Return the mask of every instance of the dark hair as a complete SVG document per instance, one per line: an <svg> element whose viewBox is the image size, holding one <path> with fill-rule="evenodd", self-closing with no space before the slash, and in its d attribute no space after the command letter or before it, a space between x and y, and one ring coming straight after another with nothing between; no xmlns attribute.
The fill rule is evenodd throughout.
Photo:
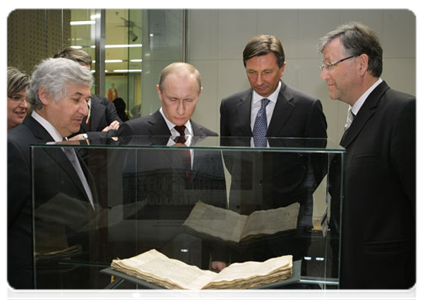
<svg viewBox="0 0 423 300"><path fill-rule="evenodd" d="M324 49L328 43L337 38L340 38L344 48L349 55L358 56L365 53L369 58L368 69L371 74L375 77L380 77L383 70L383 60L382 62L383 50L376 34L367 26L357 22L351 22L338 27L321 38L319 44L318 49L320 53L323 53Z"/></svg>
<svg viewBox="0 0 423 300"><path fill-rule="evenodd" d="M79 63L81 63L85 65L91 66L92 62L92 58L89 54L82 50L76 49L69 47L65 48L61 51L62 52L57 53L52 57L55 58L65 58L70 59Z"/></svg>
<svg viewBox="0 0 423 300"><path fill-rule="evenodd" d="M277 59L278 66L281 68L285 61L285 56L282 44L280 40L276 37L271 35L260 35L254 37L249 41L244 49L243 54L243 58L244 68L246 65L246 61L252 57L265 55L271 52L275 54Z"/></svg>
<svg viewBox="0 0 423 300"><path fill-rule="evenodd" d="M113 103L118 111L124 111L126 108L126 104L122 98L119 97L115 99L114 98Z"/></svg>
<svg viewBox="0 0 423 300"><path fill-rule="evenodd" d="M115 105L116 111L120 119L124 122L128 120L128 116L127 116L125 111L126 109L126 104L124 100L122 98L118 97L113 100L113 104Z"/></svg>

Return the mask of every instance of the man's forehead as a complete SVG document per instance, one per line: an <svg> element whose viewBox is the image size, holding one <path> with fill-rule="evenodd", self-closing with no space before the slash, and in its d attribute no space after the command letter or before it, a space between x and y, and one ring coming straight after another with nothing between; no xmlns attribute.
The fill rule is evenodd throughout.
<svg viewBox="0 0 423 300"><path fill-rule="evenodd" d="M81 96L89 94L90 96L91 94L91 86L71 84L71 85L68 86L67 90L67 94L70 95L81 95Z"/></svg>
<svg viewBox="0 0 423 300"><path fill-rule="evenodd" d="M343 50L343 45L341 39L338 37L337 37L327 43L324 49L324 53L327 52L331 51L332 52L338 52L342 50Z"/></svg>

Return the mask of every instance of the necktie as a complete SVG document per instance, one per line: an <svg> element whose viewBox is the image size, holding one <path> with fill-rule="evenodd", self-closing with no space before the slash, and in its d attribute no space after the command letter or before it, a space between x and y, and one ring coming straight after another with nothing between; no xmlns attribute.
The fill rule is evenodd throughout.
<svg viewBox="0 0 423 300"><path fill-rule="evenodd" d="M266 137L267 131L267 124L266 107L270 101L270 100L265 98L261 100L261 107L257 114L254 125L253 129L253 133L254 143L256 147L266 147L267 145L267 141Z"/></svg>
<svg viewBox="0 0 423 300"><path fill-rule="evenodd" d="M355 116L353 112L352 111L351 106L348 110L347 118L346 123L344 127L344 131L347 131L351 125L351 123L352 123Z"/></svg>
<svg viewBox="0 0 423 300"><path fill-rule="evenodd" d="M191 176L191 154L189 149L185 149L187 150L180 150L178 151L181 157L184 169L185 169L188 180L190 180ZM185 125L181 125L183 126L177 126L173 127L179 132L180 136L178 136L174 141L178 144L183 144L180 146L185 146L186 139L185 132Z"/></svg>
<svg viewBox="0 0 423 300"><path fill-rule="evenodd" d="M181 125L183 126L176 126L174 127L176 131L180 134L175 140L176 144L177 143L185 144L186 140L185 133L185 125Z"/></svg>
<svg viewBox="0 0 423 300"><path fill-rule="evenodd" d="M94 209L94 207L93 198L91 190L89 186L78 159L74 149L72 148L63 147L62 149L72 164L76 171L85 190L91 204Z"/></svg>

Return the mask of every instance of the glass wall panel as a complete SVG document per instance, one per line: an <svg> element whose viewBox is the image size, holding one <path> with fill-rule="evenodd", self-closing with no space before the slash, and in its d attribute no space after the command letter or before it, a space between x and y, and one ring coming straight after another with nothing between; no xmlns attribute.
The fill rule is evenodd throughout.
<svg viewBox="0 0 423 300"><path fill-rule="evenodd" d="M143 87L142 90L142 96L141 115L147 115L152 113L158 109L161 105L157 95L156 86L158 82L161 71L164 67L173 62L179 61L183 61L184 57L183 53L184 45L184 10L143 10L142 14L143 40L143 47L142 58L143 70L141 74Z"/></svg>
<svg viewBox="0 0 423 300"><path fill-rule="evenodd" d="M69 46L82 50L90 54L93 60L92 69L94 74L97 63L105 63L105 82L96 82L92 90L93 94L96 86L102 88L98 93L106 97L111 101L119 97L123 99L126 104L126 112L129 118L150 114L156 110L160 105L155 88L162 68L173 61L183 61L184 38L184 18L183 10L150 10L128 9L105 9L105 58L103 62L98 62L95 51L96 39L100 38L96 32L95 22L99 20L96 14L99 10L93 9L58 10L16 10L10 13L8 20L8 66L14 66L29 74L40 61L49 57Z"/></svg>

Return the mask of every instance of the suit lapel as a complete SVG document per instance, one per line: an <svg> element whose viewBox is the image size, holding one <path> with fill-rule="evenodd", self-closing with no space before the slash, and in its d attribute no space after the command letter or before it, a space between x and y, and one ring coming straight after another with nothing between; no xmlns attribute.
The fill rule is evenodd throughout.
<svg viewBox="0 0 423 300"><path fill-rule="evenodd" d="M63 172L67 174L70 179L84 196L84 199L89 202L89 199L87 195L80 179L74 167L62 149L57 147L51 148L45 148L46 153L50 156L63 171ZM87 177L88 171L87 173L87 168L76 152L78 160L85 175L89 184L93 197L94 203L96 198L94 192L95 188L93 188L93 180L89 180L92 178Z"/></svg>
<svg viewBox="0 0 423 300"><path fill-rule="evenodd" d="M149 130L150 135L157 136L165 136L163 135L169 136L171 135L170 131L164 119L159 110L157 110L151 117L148 121L149 126L148 130Z"/></svg>
<svg viewBox="0 0 423 300"><path fill-rule="evenodd" d="M81 123L80 127L81 127L79 132L88 132L90 131L86 122L85 118L84 118Z"/></svg>
<svg viewBox="0 0 423 300"><path fill-rule="evenodd" d="M357 136L361 132L365 125L371 118L375 113L380 100L383 95L390 87L383 81L368 97L359 111L357 115L348 130L344 134L341 140L340 145L347 149L350 144Z"/></svg>
<svg viewBox="0 0 423 300"><path fill-rule="evenodd" d="M83 186L75 169L61 148L53 147L43 147L42 150L44 150L69 177L75 184L85 197L86 200L89 201L88 197L86 194ZM32 130L34 136L40 139L40 144L45 144L45 143L54 141L53 139L43 126L31 117L27 117L24 121L28 127ZM89 173L86 168L84 169L85 166L82 162L81 166L85 174ZM81 160L77 153L77 156L81 164ZM96 198L94 195L94 191L92 191L94 200ZM90 184L90 188L92 182L88 181Z"/></svg>
<svg viewBox="0 0 423 300"><path fill-rule="evenodd" d="M191 119L190 122L192 127L194 138L193 136L192 144L196 144L200 142L207 137L207 135L204 131L202 126Z"/></svg>
<svg viewBox="0 0 423 300"><path fill-rule="evenodd" d="M251 109L252 93L252 89L249 89L240 99L238 104L236 106L237 111L238 115L238 120L237 120L240 125L240 127L243 132L242 134L246 136L252 136L251 125Z"/></svg>
<svg viewBox="0 0 423 300"><path fill-rule="evenodd" d="M268 128L267 135L269 137L276 137L281 135L280 133L282 129L295 107L290 101L293 99L293 95L290 92L285 84L281 81L282 84L273 114Z"/></svg>
<svg viewBox="0 0 423 300"><path fill-rule="evenodd" d="M105 114L106 107L103 105L99 105L99 103L95 101L92 101L91 104L92 105L91 110L91 117L90 115L91 123L91 130L89 131L96 131L102 118ZM98 128L101 130L103 130L103 128ZM83 123L86 124L84 119ZM86 127L88 128L87 124Z"/></svg>
<svg viewBox="0 0 423 300"><path fill-rule="evenodd" d="M55 141L52 137L42 125L33 118L29 116L24 119L23 123L33 132L34 136L40 140L39 144L46 144L44 143Z"/></svg>

